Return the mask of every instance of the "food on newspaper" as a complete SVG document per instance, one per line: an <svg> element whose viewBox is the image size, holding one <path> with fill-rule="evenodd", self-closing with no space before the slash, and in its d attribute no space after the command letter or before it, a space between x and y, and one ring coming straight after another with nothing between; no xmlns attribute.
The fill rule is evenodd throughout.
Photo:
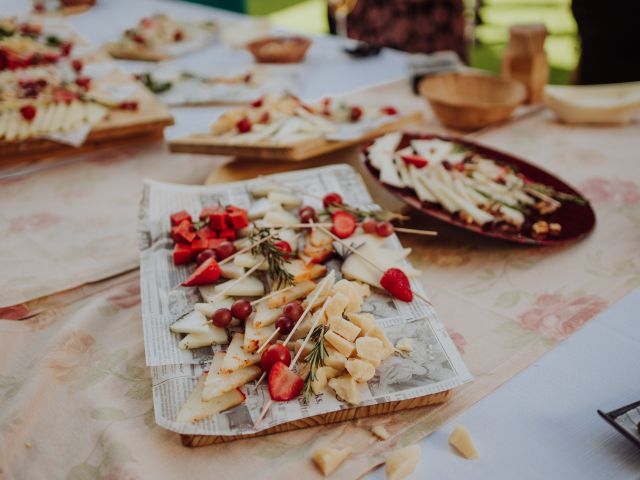
<svg viewBox="0 0 640 480"><path fill-rule="evenodd" d="M364 210L345 204L338 193L324 195L322 211L303 205L298 191L274 183L251 190L255 201L248 211L233 205L216 205L204 207L196 219L185 210L171 214L171 237L174 241L173 260L174 265L194 265L180 288L196 289L201 299L192 310L170 326L181 349L214 347L213 360L178 415L180 422L193 422L209 417L244 401L247 384L265 375L272 402L285 402L301 396L304 402L321 393L331 392L347 405L359 405L359 385L373 378L378 367L397 352L373 315L362 311L364 300L374 289L408 303L419 297L412 290L409 280L420 273L403 262L411 249L392 249L384 241L395 230L389 220L396 218L396 214L379 210ZM337 257L342 280L325 263Z"/></svg>
<svg viewBox="0 0 640 480"><path fill-rule="evenodd" d="M256 100L248 107L236 108L223 113L211 128L211 133L219 140L232 144L269 144L273 145L292 144L319 138L332 139L345 133L351 133L359 136L386 123L397 119L398 111L395 107L369 108L344 102L335 102L329 97L314 105L306 104L297 97L291 94L279 96L267 95Z"/></svg>
<svg viewBox="0 0 640 480"><path fill-rule="evenodd" d="M110 94L99 81L82 72L84 67L82 59L64 60L54 65L46 65L17 70L0 72L0 140L9 141L23 140L74 131L100 123L113 110L136 110L138 105L136 101L115 101Z"/></svg>
<svg viewBox="0 0 640 480"><path fill-rule="evenodd" d="M14 18L0 19L0 71L21 69L41 65L54 64L69 56L73 47L72 39L64 37L60 32L49 31L43 24L33 21L20 21Z"/></svg>
<svg viewBox="0 0 640 480"><path fill-rule="evenodd" d="M398 189L410 189L420 201L429 205L435 205L466 223L487 229L521 234L537 239L561 235L563 225L553 220L555 214L565 203L588 204L582 197L561 192L548 185L533 182L512 166L487 157L453 141L438 139L413 139L405 146L401 146L402 132L393 132L377 138L366 150L367 161L377 171L380 182Z"/></svg>
<svg viewBox="0 0 640 480"><path fill-rule="evenodd" d="M127 58L145 60L160 60L172 57L198 49L211 42L214 37L217 28L214 22L208 21L183 21L174 19L164 14L158 14L142 18L137 25L124 31L118 40L109 44L107 48L110 54L118 58Z"/></svg>

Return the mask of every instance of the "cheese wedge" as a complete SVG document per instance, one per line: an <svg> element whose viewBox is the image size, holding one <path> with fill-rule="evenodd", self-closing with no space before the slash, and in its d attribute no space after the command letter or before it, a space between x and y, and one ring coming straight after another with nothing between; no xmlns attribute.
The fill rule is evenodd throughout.
<svg viewBox="0 0 640 480"><path fill-rule="evenodd" d="M257 269L265 271L268 270L268 265L265 261L265 257L261 255L254 255L250 252L245 252L234 257L233 262L236 266L245 268L249 269L260 263L262 265Z"/></svg>
<svg viewBox="0 0 640 480"><path fill-rule="evenodd" d="M316 283L311 280L306 280L295 285L290 289L282 292L282 293L275 295L267 300L267 305L269 309L275 309L284 305L287 303L306 297L315 289Z"/></svg>
<svg viewBox="0 0 640 480"><path fill-rule="evenodd" d="M352 377L355 381L359 383L363 383L369 381L375 374L375 367L369 362L365 360L357 359L347 359L345 366L347 371Z"/></svg>
<svg viewBox="0 0 640 480"><path fill-rule="evenodd" d="M350 322L339 316L337 317L330 318L328 322L330 329L342 337L346 340L350 342L354 342L358 336L361 330L358 326Z"/></svg>
<svg viewBox="0 0 640 480"><path fill-rule="evenodd" d="M221 274L222 278L233 279L240 278L245 272L245 268L236 264L232 262L230 262L220 266Z"/></svg>
<svg viewBox="0 0 640 480"><path fill-rule="evenodd" d="M194 310L181 318L170 326L170 330L175 333L183 333L187 334L192 333L205 333L209 332L209 326L207 322L207 319L201 312Z"/></svg>
<svg viewBox="0 0 640 480"><path fill-rule="evenodd" d="M377 425L372 428L372 433L379 439L384 441L387 440L390 436L389 432L387 431L385 427L380 425Z"/></svg>
<svg viewBox="0 0 640 480"><path fill-rule="evenodd" d="M295 208L301 206L302 202L302 198L287 193L276 191L268 193L267 198L271 203L280 205L287 209Z"/></svg>
<svg viewBox="0 0 640 480"><path fill-rule="evenodd" d="M314 290L309 293L306 298L303 302L303 307L307 308L306 307L309 303L315 296L318 291L320 292L313 303L312 308L315 308L322 305L331 292L331 290L335 282L335 271L331 270L324 278L319 280ZM324 280L324 286L322 284Z"/></svg>
<svg viewBox="0 0 640 480"><path fill-rule="evenodd" d="M214 292L219 295L245 297L257 297L264 296L264 285L258 278L251 276L238 280L229 280L214 287Z"/></svg>
<svg viewBox="0 0 640 480"><path fill-rule="evenodd" d="M393 451L386 459L385 472L387 480L403 480L413 473L418 463L420 450L418 445L413 445Z"/></svg>
<svg viewBox="0 0 640 480"><path fill-rule="evenodd" d="M266 225L291 225L299 223L299 219L289 212L284 210L271 210L264 215L263 220Z"/></svg>
<svg viewBox="0 0 640 480"><path fill-rule="evenodd" d="M354 324L361 328L361 335L367 335L369 331L373 328L377 326L377 324L373 315L368 313L357 313L346 313L346 317Z"/></svg>
<svg viewBox="0 0 640 480"><path fill-rule="evenodd" d="M284 264L284 268L293 276L294 283L299 283L315 279L324 276L328 270L324 265L313 263L306 263L300 259L294 259Z"/></svg>
<svg viewBox="0 0 640 480"><path fill-rule="evenodd" d="M281 308L268 308L265 303L260 303L257 307L253 320L255 328L262 328L274 324L278 317L282 315L283 309Z"/></svg>
<svg viewBox="0 0 640 480"><path fill-rule="evenodd" d="M223 297L218 300L211 303L196 303L194 306L194 310L209 318L212 316L215 311L221 308L230 308L233 303L233 299L229 297Z"/></svg>
<svg viewBox="0 0 640 480"><path fill-rule="evenodd" d="M195 388L182 406L178 413L176 421L180 423L193 423L213 416L223 411L238 405L245 401L245 396L240 389L235 389L212 399L211 401L202 401L202 393L207 374L203 374L198 381Z"/></svg>
<svg viewBox="0 0 640 480"><path fill-rule="evenodd" d="M366 336L358 338L355 342L356 352L358 357L371 363L375 368L380 364L384 350L384 346L382 341L378 338Z"/></svg>
<svg viewBox="0 0 640 480"><path fill-rule="evenodd" d="M257 201L249 208L248 212L248 216L250 220L255 220L263 217L268 212L272 210L281 210L281 206L276 203L270 201L266 198L262 198Z"/></svg>
<svg viewBox="0 0 640 480"><path fill-rule="evenodd" d="M350 375L346 374L335 378L330 379L328 382L329 387L333 389L337 396L349 403L356 406L359 402L359 398L358 387L355 381Z"/></svg>
<svg viewBox="0 0 640 480"><path fill-rule="evenodd" d="M325 340L333 347L339 352L346 357L350 357L355 349L355 345L351 342L345 339L334 332L334 331L330 330L324 335Z"/></svg>
<svg viewBox="0 0 640 480"><path fill-rule="evenodd" d="M250 318L245 321L245 335L243 345L244 352L252 353L258 350L275 331L275 327L273 324L260 328L255 327L254 318Z"/></svg>
<svg viewBox="0 0 640 480"><path fill-rule="evenodd" d="M230 373L245 367L259 363L261 355L245 352L243 348L244 342L244 334L240 333L235 333L227 350L224 360L220 369L221 373Z"/></svg>
<svg viewBox="0 0 640 480"><path fill-rule="evenodd" d="M322 447L315 449L312 455L312 460L317 467L323 474L325 476L329 476L351 455L352 451L351 447L347 447L343 449L337 449L330 447Z"/></svg>
<svg viewBox="0 0 640 480"><path fill-rule="evenodd" d="M479 454L475 446L467 429L459 425L457 425L450 435L448 440L449 444L453 447L466 459L479 459Z"/></svg>
<svg viewBox="0 0 640 480"><path fill-rule="evenodd" d="M178 347L183 350L192 349L216 345L223 345L229 343L227 332L224 328L216 327L212 325L209 325L209 330L205 333L190 333L187 335L179 342Z"/></svg>
<svg viewBox="0 0 640 480"><path fill-rule="evenodd" d="M201 397L203 401L210 401L219 396L227 392L234 390L259 377L261 371L259 367L255 366L249 366L227 374L209 372L205 382Z"/></svg>

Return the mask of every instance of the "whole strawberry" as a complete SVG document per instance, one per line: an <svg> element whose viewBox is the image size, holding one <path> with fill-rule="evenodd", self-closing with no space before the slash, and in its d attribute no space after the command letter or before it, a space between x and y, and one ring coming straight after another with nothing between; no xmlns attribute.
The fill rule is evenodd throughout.
<svg viewBox="0 0 640 480"><path fill-rule="evenodd" d="M413 294L408 277L406 275L403 271L397 268L389 268L382 276L380 280L380 285L394 297L402 301L409 302L413 301Z"/></svg>

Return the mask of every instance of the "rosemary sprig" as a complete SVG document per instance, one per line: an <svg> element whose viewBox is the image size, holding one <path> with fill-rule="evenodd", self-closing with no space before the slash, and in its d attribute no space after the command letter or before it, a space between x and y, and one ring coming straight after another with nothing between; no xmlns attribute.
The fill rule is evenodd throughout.
<svg viewBox="0 0 640 480"><path fill-rule="evenodd" d="M163 93L171 89L173 85L171 81L162 82L153 77L151 73L145 73L138 75L138 78L152 93L157 94Z"/></svg>
<svg viewBox="0 0 640 480"><path fill-rule="evenodd" d="M324 365L327 352L324 340L324 335L326 332L326 327L322 325L317 325L310 336L310 341L315 344L302 362L309 367L309 372L304 381L303 391L302 389L304 403L308 403L310 397L313 392L312 388L312 384L317 378L316 373L319 368Z"/></svg>
<svg viewBox="0 0 640 480"><path fill-rule="evenodd" d="M526 183L525 186L557 200L562 201L572 202L582 206L589 204L585 199L577 195L569 194L562 192L557 191L556 189L550 186L542 184L536 183Z"/></svg>
<svg viewBox="0 0 640 480"><path fill-rule="evenodd" d="M274 235L273 237L253 247L251 253L255 256L262 255L268 263L268 275L274 280L274 285L280 288L286 286L294 284L294 276L285 268L285 264L289 262L287 258L287 253L282 251L274 243L281 240L278 235ZM272 234L271 228L259 228L254 226L250 234L250 240L252 244L257 242Z"/></svg>

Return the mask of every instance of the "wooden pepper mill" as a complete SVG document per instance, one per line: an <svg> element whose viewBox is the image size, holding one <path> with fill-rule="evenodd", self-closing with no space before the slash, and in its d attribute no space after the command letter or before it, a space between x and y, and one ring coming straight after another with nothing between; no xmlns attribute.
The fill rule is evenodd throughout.
<svg viewBox="0 0 640 480"><path fill-rule="evenodd" d="M548 61L544 48L544 44L547 34L547 28L542 24L529 24L525 25L518 25L510 27L510 40L502 58L502 76L521 82L527 89L528 94L526 103L538 103L542 101L544 86L548 83L549 71Z"/></svg>

